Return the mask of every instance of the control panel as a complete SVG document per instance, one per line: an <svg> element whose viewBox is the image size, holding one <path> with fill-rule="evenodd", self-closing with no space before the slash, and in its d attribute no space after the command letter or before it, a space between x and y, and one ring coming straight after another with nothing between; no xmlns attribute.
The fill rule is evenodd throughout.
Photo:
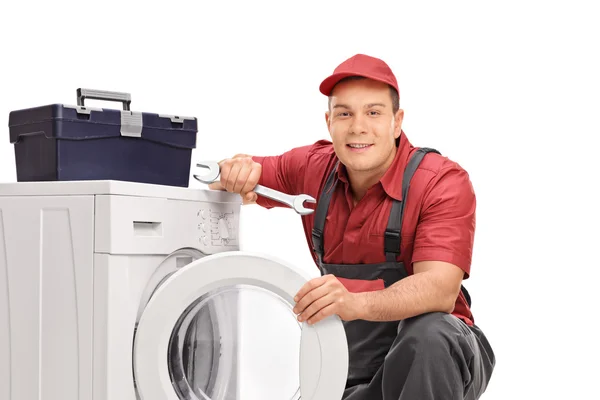
<svg viewBox="0 0 600 400"><path fill-rule="evenodd" d="M226 203L207 203L197 210L197 227L198 237L201 247L207 248L215 252L234 250L239 249L238 234L238 217L235 211L240 206L236 206Z"/></svg>
<svg viewBox="0 0 600 400"><path fill-rule="evenodd" d="M97 195L95 201L95 251L110 254L169 254L175 249L186 247L195 248L207 254L239 250L239 217L241 204L232 202L220 201L219 196L227 200L226 196L216 192L214 201L206 201L170 199L155 197L108 195Z"/></svg>

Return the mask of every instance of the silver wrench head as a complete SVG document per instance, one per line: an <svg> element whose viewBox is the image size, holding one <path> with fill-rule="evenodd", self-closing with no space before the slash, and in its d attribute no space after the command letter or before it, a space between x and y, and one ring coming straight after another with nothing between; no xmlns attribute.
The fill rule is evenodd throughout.
<svg viewBox="0 0 600 400"><path fill-rule="evenodd" d="M209 169L207 173L200 175L192 175L195 179L203 183L208 184L212 183L218 180L220 173L220 167L217 162L211 161L204 161L196 164L197 168L198 167Z"/></svg>
<svg viewBox="0 0 600 400"><path fill-rule="evenodd" d="M301 195L294 196L293 207L293 208L298 214L303 215L308 215L314 212L314 210L309 208L304 207L304 202L312 203L316 203L316 200L312 197L308 195L304 194L299 194Z"/></svg>

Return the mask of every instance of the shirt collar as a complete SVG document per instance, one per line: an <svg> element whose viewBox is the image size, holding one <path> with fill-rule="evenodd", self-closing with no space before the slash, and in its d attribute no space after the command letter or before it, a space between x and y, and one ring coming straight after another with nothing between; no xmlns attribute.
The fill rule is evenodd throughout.
<svg viewBox="0 0 600 400"><path fill-rule="evenodd" d="M402 201L402 183L404 170L411 152L414 148L402 130L399 140L399 145L397 149L396 154L392 163L380 180L378 184L379 186L380 184L387 195L399 201ZM346 184L349 183L347 172L345 166L340 162L337 167L336 175L338 179Z"/></svg>

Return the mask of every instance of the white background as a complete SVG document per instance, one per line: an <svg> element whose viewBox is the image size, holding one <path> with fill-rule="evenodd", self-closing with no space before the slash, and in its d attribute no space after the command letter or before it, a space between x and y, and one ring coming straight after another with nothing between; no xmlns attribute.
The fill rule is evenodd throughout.
<svg viewBox="0 0 600 400"><path fill-rule="evenodd" d="M599 15L590 2L474 1L383 2L369 1L287 2L134 2L19 1L0 5L0 113L4 119L0 144L0 182L16 181L13 148L9 142L8 115L13 110L54 103L76 104L75 90L80 87L132 93L132 110L196 116L199 120L198 146L193 159L221 159L239 152L268 155L329 137L324 120L326 100L318 91L319 82L346 58L360 52L383 58L396 72L401 90L401 106L405 111L404 129L414 145L434 147L469 170L478 198L477 231L471 278L466 284L473 298L476 322L485 330L497 354L497 367L484 399L598 398L598 334L594 329L598 313L598 181L598 143L600 107ZM242 211L243 248L268 253L314 269L298 217L289 210L263 210L251 205ZM118 108L118 104L91 101L87 104Z"/></svg>

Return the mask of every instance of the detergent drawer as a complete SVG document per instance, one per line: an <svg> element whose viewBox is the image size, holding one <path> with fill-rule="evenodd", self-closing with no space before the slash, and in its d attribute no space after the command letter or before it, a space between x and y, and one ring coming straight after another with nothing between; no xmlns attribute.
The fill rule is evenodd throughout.
<svg viewBox="0 0 600 400"><path fill-rule="evenodd" d="M186 247L198 249L207 255L225 251L239 250L239 220L240 202L229 202L193 201L156 197L113 195L95 195L95 252L111 254L141 254L150 255L169 254L174 251Z"/></svg>
<svg viewBox="0 0 600 400"><path fill-rule="evenodd" d="M113 254L168 254L175 250L185 247L198 248L201 243L197 219L197 203L192 201L177 200L157 197L146 197L111 195L97 195L95 202L95 252Z"/></svg>
<svg viewBox="0 0 600 400"><path fill-rule="evenodd" d="M130 110L132 96L127 93L77 89L77 105L53 104L13 111L9 115L9 125L10 141L14 146L17 178L18 182L31 181L116 180L184 187L188 187L192 152L196 145L197 118L136 111ZM124 105L122 110L85 106L85 98L120 102Z"/></svg>

